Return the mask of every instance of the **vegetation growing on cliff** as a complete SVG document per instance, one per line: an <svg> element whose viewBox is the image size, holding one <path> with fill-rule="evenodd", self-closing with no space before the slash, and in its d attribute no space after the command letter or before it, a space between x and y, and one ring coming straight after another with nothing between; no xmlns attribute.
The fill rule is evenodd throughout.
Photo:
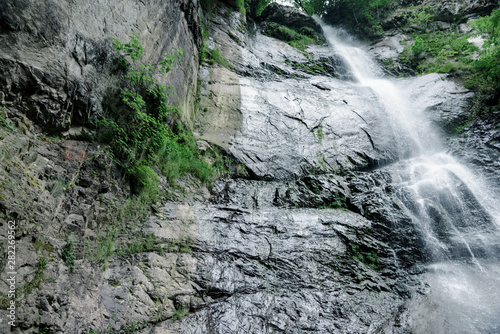
<svg viewBox="0 0 500 334"><path fill-rule="evenodd" d="M121 91L122 106L111 111L108 117L97 121L102 139L109 143L112 153L116 160L132 177L132 185L136 192L145 191L148 198L153 200L157 194L158 175L154 168L158 167L171 184L188 172L207 184L211 182L214 172L213 168L198 158L199 154L192 133L183 126L179 120L180 108L168 104L173 87L162 84L156 80L155 75L166 75L182 57L182 50L177 50L171 55L165 54L163 60L157 64L145 64L141 62L143 49L136 35L131 35L129 43L122 43L116 39L114 47L120 54L118 60L124 70L125 84Z"/></svg>
<svg viewBox="0 0 500 334"><path fill-rule="evenodd" d="M264 34L271 37L277 38L286 42L290 45L302 51L306 49L308 45L314 44L318 44L321 40L314 30L308 27L304 27L297 31L281 25L274 23L270 23L264 31Z"/></svg>
<svg viewBox="0 0 500 334"><path fill-rule="evenodd" d="M469 22L472 31L466 32L452 21L447 27L438 25L434 22L439 15L437 8L424 4L413 4L403 8L399 2L394 0L338 0L334 1L318 0L293 0L296 7L302 8L306 13L319 15L328 23L346 25L363 37L368 39L380 36L383 32L383 25L389 16L399 9L399 18L393 22L399 30L403 30L412 37L400 58L403 63L412 68L418 73L451 73L463 81L465 86L479 93L481 99L486 98L491 99L493 104L498 104L500 86L500 9L494 10L491 14ZM478 36L485 39L484 45L480 48L470 42L472 38ZM459 22L459 18L455 18L455 22Z"/></svg>
<svg viewBox="0 0 500 334"><path fill-rule="evenodd" d="M488 103L498 104L498 98L500 94L500 9L497 9L490 15L471 21L469 25L473 30L467 33L462 31L457 27L446 30L428 29L427 20L418 22L420 28L408 33L414 41L407 45L400 58L404 62L416 69L418 73L450 73L462 80L465 86L479 93L479 98L492 100ZM473 37L481 37L485 40L481 48L474 45L470 42Z"/></svg>
<svg viewBox="0 0 500 334"><path fill-rule="evenodd" d="M354 28L363 35L369 37L382 33L382 27L381 23L386 16L394 6L397 1L391 0L339 0L335 1L317 0L293 0L296 7L301 8L310 15L316 15L321 16L327 23L343 24Z"/></svg>

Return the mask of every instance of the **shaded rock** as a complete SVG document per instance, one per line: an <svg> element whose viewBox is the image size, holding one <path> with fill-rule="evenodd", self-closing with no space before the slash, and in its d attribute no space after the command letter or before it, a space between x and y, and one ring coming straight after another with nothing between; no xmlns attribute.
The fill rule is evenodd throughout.
<svg viewBox="0 0 500 334"><path fill-rule="evenodd" d="M113 69L113 61L117 56L112 47L112 37L125 42L131 33L137 33L146 52L143 61L157 63L165 52L169 54L180 47L184 51L180 66L174 68L161 82L174 86L171 104L179 105L184 112L184 119L189 125L194 111L198 56L202 36L197 3L191 0L183 1L179 3L155 1L146 5L135 2L117 3L106 1L97 6L48 0L44 1L9 1L1 3L2 29L0 36L0 89L4 94L5 102L20 113L26 115L44 131L58 134L74 126L85 125L90 118L101 115L114 106L114 101L121 78Z"/></svg>
<svg viewBox="0 0 500 334"><path fill-rule="evenodd" d="M387 245L376 241L368 235L370 223L358 215L348 211L322 209L284 209L273 207L274 185L268 182L235 180L215 184L211 205L196 207L194 211L200 230L200 237L194 247L199 261L195 280L204 290L203 294L215 301L186 318L180 324L169 321L158 324L157 328L202 333L211 330L220 333L233 333L243 328L250 333L261 333L272 327L275 331L284 333L297 329L321 333L334 333L339 328L349 328L353 332L364 332L381 318L374 319L371 314L375 305L382 318L390 315L400 302L400 298L386 292L395 283L390 279L384 278L363 255L378 253L378 264L389 270L394 270L392 262L384 258L392 253ZM377 298L370 298L371 291L377 291Z"/></svg>
<svg viewBox="0 0 500 334"><path fill-rule="evenodd" d="M316 23L312 17L295 8L278 4L279 3L272 2L265 8L261 15L258 19L260 21L265 21L274 22L293 29L297 30L297 31L304 27L310 28L319 33L322 33L321 27Z"/></svg>

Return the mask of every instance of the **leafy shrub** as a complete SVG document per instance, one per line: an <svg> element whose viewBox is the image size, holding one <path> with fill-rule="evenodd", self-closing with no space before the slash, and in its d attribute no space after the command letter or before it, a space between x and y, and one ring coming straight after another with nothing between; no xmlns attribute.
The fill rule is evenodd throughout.
<svg viewBox="0 0 500 334"><path fill-rule="evenodd" d="M500 88L500 10L496 9L491 15L474 20L470 25L486 38L482 50L467 41L474 35L457 32L440 31L428 32L418 31L411 33L414 43L407 46L403 52L401 59L422 73L436 72L441 73L459 73L464 79L465 86L476 91L482 96L494 95L498 96Z"/></svg>
<svg viewBox="0 0 500 334"><path fill-rule="evenodd" d="M257 17L261 15L264 10L272 1L273 0L257 0L256 9L256 13L255 13Z"/></svg>
<svg viewBox="0 0 500 334"><path fill-rule="evenodd" d="M188 310L182 307L178 308L172 317L172 320L175 321L182 321L183 318L188 314Z"/></svg>
<svg viewBox="0 0 500 334"><path fill-rule="evenodd" d="M315 12L309 14L320 14L326 22L334 24L342 24L347 25L355 29L362 37L373 37L381 34L383 30L381 23L395 3L395 0L341 0L333 1L319 0L307 0L304 2L319 2L319 5L315 5ZM321 1L325 3L321 4Z"/></svg>
<svg viewBox="0 0 500 334"><path fill-rule="evenodd" d="M62 253L62 258L64 262L69 269L71 273L74 271L75 267L75 259L76 259L74 247L75 240L71 239L70 238L64 247L63 246Z"/></svg>
<svg viewBox="0 0 500 334"><path fill-rule="evenodd" d="M134 168L133 174L134 178L133 179L136 183L133 188L134 188L146 198L151 201L155 201L158 196L158 191L159 177L157 173L150 167L145 165L139 165Z"/></svg>
<svg viewBox="0 0 500 334"><path fill-rule="evenodd" d="M471 56L479 49L467 41L470 35L457 32L452 32L436 31L431 33L423 32L417 32L411 33L415 41L406 47L402 55L402 60L416 68L419 72L424 73L438 72L443 73L456 72L461 71L465 72L469 70L472 61Z"/></svg>
<svg viewBox="0 0 500 334"><path fill-rule="evenodd" d="M168 104L173 87L159 83L155 78L156 74L166 75L182 57L182 50L175 51L173 55L164 54L162 61L157 64L144 64L140 62L143 54L143 48L138 39L138 35L130 35L130 43L122 43L117 40L114 41L114 47L120 54L120 62L126 70L125 79L126 85L121 90L122 107L112 110L109 117L96 121L100 126L102 138L109 142L113 155L118 163L127 170L132 179L133 190L137 193L143 193L144 199L151 201L155 200L157 196L158 175L150 166L154 163L162 164L160 168L167 176L171 182L188 172L200 177L204 181L208 183L213 173L210 167L198 158L199 153L192 137L190 146L186 146L188 134L180 122L175 121L180 113L180 108ZM169 125L175 123L173 127Z"/></svg>
<svg viewBox="0 0 500 334"><path fill-rule="evenodd" d="M206 48L206 47L205 43L202 47L202 61L205 61L211 65L216 64L216 63L224 67L229 68L229 64L228 64L226 59L225 59L220 55L220 51L217 49L210 50Z"/></svg>
<svg viewBox="0 0 500 334"><path fill-rule="evenodd" d="M243 16L246 15L246 11L245 0L235 0L236 5L239 11Z"/></svg>
<svg viewBox="0 0 500 334"><path fill-rule="evenodd" d="M305 30L308 35L302 34L294 30L284 26L277 24L269 24L267 28L265 29L264 34L268 36L276 38L286 42L293 47L303 51L307 48L308 45L314 44L318 44L320 41L320 39L314 31L310 31L313 29ZM313 35L314 37L309 36Z"/></svg>
<svg viewBox="0 0 500 334"><path fill-rule="evenodd" d="M428 25L432 18L434 13L434 9L430 6L422 5L414 6L416 5L411 5L408 12L406 16L410 24L425 27Z"/></svg>
<svg viewBox="0 0 500 334"><path fill-rule="evenodd" d="M479 58L475 59L472 64L474 68L477 72L472 75L467 82L468 86L483 92L485 94L491 94L500 95L500 9L496 9L491 15L483 17L473 21L471 24L473 28L477 29L481 34L487 37L483 46L483 50L480 51Z"/></svg>

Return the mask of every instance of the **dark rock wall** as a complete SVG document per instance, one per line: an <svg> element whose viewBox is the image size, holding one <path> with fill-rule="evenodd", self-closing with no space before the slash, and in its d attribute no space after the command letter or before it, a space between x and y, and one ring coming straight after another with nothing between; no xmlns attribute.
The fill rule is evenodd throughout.
<svg viewBox="0 0 500 334"><path fill-rule="evenodd" d="M0 127L0 219L15 219L19 224L18 246L19 286L31 285L43 271L43 280L19 301L17 333L82 333L97 332L178 333L409 333L405 303L414 291L421 291L417 276L426 260L422 241L403 196L394 189L396 174L390 166L397 161L394 135L373 93L352 83L342 62L327 45L313 46L304 53L262 34L237 11L220 6L208 21L207 49L218 50L229 65L203 63L200 69L202 110L196 121L200 146L221 148L239 162L245 178L217 181L211 192L188 181L169 201L156 203L144 226L129 220L120 235L125 243L136 242L137 232L156 234L156 245L164 251L149 250L130 254L112 255L104 265L88 259L77 249L73 273L61 255L71 237L94 241L111 222L108 217L114 206L125 201L130 191L125 179L100 145L42 136L40 130L58 133L87 124L89 118L108 109L120 80L113 71L112 37L125 41L132 32L138 34L145 49L145 61L153 62L181 47L184 51L182 63L163 80L176 88L171 102L183 107L185 120L192 121L198 72L198 52L202 40L197 1L122 1L102 0L89 4L79 1L3 1L0 5L0 108L18 128L13 132ZM439 124L462 116L471 94L435 74L418 79L418 100ZM488 124L491 136L482 142L477 136L451 139L452 151L463 152L464 141L473 153L481 145L498 152L498 124ZM291 26L297 23L315 28L314 21L292 9L286 21L267 10L267 20ZM184 253L168 248L185 239L193 240L192 250ZM7 287L5 271L0 274L1 292ZM495 178L498 164L491 164L491 179ZM483 164L490 157L484 154L478 164ZM42 271L38 265L43 258L47 261Z"/></svg>
<svg viewBox="0 0 500 334"><path fill-rule="evenodd" d="M120 77L113 72L113 60L117 57L112 47L112 37L125 43L133 32L137 34L145 50L143 61L154 63L160 61L165 53L171 54L174 50L183 49L184 53L180 66L176 66L163 81L175 87L171 103L180 106L185 111L185 120L191 121L194 105L194 94L196 90L198 51L201 44L201 29L198 4L196 0L176 1L100 1L89 3L77 1L22 1L7 0L0 3L0 89L8 107L26 115L46 132L59 133L68 130L70 126L85 125L90 117L103 113L110 105L110 99L114 97Z"/></svg>
<svg viewBox="0 0 500 334"><path fill-rule="evenodd" d="M0 1L0 185L1 266L0 281L0 333L59 333L122 332L131 328L147 328L148 324L170 318L181 305L189 309L191 302L199 304L189 278L196 265L192 255L172 250L172 243L196 237L196 229L190 231L179 212L175 222L167 221L163 234L159 232L157 240L167 249L161 256L153 252L143 252L137 259L134 255L118 256L120 246L139 242L145 233L140 221L130 220L120 227L116 214L131 194L126 176L115 166L104 145L82 140L79 135L92 117L105 113L115 102L121 79L114 69L113 37L127 43L132 32L137 34L144 49L143 61L154 63L163 59L163 54L183 49L182 61L161 81L174 87L171 104L181 106L186 124L192 125L197 87L199 54L202 38L199 3L195 0L177 1L154 0L150 1L16 1ZM11 328L6 324L7 282L5 267L7 263L7 220L16 221L16 281L17 291L16 328ZM108 232L116 228L121 229L111 246L113 255L103 262L96 257ZM204 189L195 183L189 198L205 196ZM64 251L71 241L74 245L71 252L75 265L70 265ZM167 182L163 178L160 182L165 192ZM183 184L183 194L191 186Z"/></svg>

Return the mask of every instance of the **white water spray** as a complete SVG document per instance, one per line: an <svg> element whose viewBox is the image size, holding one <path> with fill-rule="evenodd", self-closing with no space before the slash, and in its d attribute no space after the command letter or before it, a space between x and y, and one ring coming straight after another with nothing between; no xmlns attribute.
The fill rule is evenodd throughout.
<svg viewBox="0 0 500 334"><path fill-rule="evenodd" d="M498 254L500 254L500 196L483 181L480 175L471 171L445 152L444 144L439 132L426 117L424 109L401 88L403 83L408 83L410 79L384 79L382 70L364 50L351 42L344 32L325 25L317 19L323 28L324 34L331 46L345 61L357 81L356 85L370 87L378 97L390 119L395 138L397 138L400 161L392 168L395 185L402 193L408 194L412 202L408 206L413 221L418 225L432 262L425 279L432 288L424 301L415 301L410 311L413 315L413 332L421 333L500 333L500 292L491 286L500 286Z"/></svg>

